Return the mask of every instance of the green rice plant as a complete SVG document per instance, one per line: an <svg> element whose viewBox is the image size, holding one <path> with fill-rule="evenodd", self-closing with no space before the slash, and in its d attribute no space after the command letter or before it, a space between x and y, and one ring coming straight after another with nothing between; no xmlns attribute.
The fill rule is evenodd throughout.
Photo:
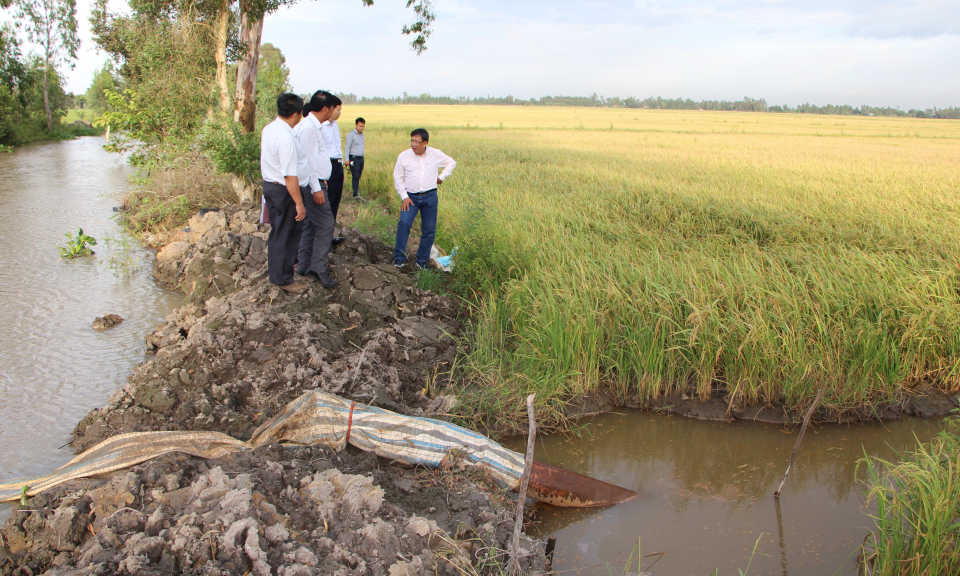
<svg viewBox="0 0 960 576"><path fill-rule="evenodd" d="M868 472L868 502L876 502L875 530L868 534L862 547L860 559L863 573L872 576L922 576L960 573L960 426L955 418L942 435L928 445L920 444L914 452L904 456L901 462L895 463L880 459L867 457L861 460Z"/></svg>
<svg viewBox="0 0 960 576"><path fill-rule="evenodd" d="M74 259L80 257L95 254L89 247L97 244L96 239L83 233L82 228L78 228L78 232L75 237L69 232L64 234L68 240L67 244L58 248L61 258Z"/></svg>

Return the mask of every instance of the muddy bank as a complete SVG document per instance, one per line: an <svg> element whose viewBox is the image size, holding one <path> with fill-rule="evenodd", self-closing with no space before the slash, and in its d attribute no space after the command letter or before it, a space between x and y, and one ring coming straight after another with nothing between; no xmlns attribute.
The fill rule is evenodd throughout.
<svg viewBox="0 0 960 576"><path fill-rule="evenodd" d="M670 393L654 399L644 399L634 395L624 400L611 392L602 392L573 399L565 406L565 415L572 418L609 412L621 407L660 412L707 421L728 422L744 420L776 424L797 424L803 421L803 413L795 409L790 409L781 403L770 403L745 406L730 403L728 398L716 397L706 400L680 393ZM813 421L823 423L852 423L895 420L905 417L942 417L960 406L960 397L957 393L949 394L940 389L915 389L900 402L845 410L822 404L815 412Z"/></svg>
<svg viewBox="0 0 960 576"><path fill-rule="evenodd" d="M469 565L483 573L504 567L514 499L481 473L453 463L441 471L411 469L350 449L335 454L319 447L270 447L209 461L182 455L164 457L102 479L69 483L33 498L0 531L9 556L0 560L0 575L13 574L391 574L459 573ZM413 277L393 269L389 259L393 250L351 229L331 260L332 274L341 284L330 291L313 282L304 294L288 295L266 281L266 227L258 224L259 206L227 207L191 219L189 230L158 253L156 277L185 291L188 301L144 340L155 356L137 367L126 386L114 394L105 407L91 411L76 427L72 445L78 452L119 433L154 430L214 430L247 440L255 428L304 391L318 389L404 414L438 416L452 409L454 398L431 394L431 384L453 365L460 328L451 300L417 289ZM520 546L526 571L544 570L543 544L524 537Z"/></svg>

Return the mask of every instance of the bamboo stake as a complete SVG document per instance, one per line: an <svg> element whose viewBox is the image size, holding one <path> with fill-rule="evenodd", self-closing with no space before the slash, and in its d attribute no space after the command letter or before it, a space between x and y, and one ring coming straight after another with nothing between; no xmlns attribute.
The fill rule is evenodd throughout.
<svg viewBox="0 0 960 576"><path fill-rule="evenodd" d="M530 474L532 469L536 434L536 428L534 410L534 402L535 394L530 394L527 398L527 408L529 423L528 441L524 469L519 488L517 510L512 544L510 574L515 575L520 575L519 553L519 541L523 524L523 515Z"/></svg>
<svg viewBox="0 0 960 576"><path fill-rule="evenodd" d="M813 402L807 412L804 418L802 427L789 461L787 468L779 485L774 494L775 498L779 498L782 489L793 464L795 457L807 428L811 420L813 414L823 394L822 388L818 392Z"/></svg>

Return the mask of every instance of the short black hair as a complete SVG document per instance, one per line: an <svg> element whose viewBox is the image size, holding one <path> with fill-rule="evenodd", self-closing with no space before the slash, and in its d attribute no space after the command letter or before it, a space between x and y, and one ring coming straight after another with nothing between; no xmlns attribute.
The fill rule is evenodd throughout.
<svg viewBox="0 0 960 576"><path fill-rule="evenodd" d="M326 107L335 107L342 104L341 98L324 90L317 90L312 96L309 105L310 110L319 112Z"/></svg>
<svg viewBox="0 0 960 576"><path fill-rule="evenodd" d="M304 103L302 98L295 94L291 93L282 93L277 99L278 116L284 118L288 118L293 115L302 112Z"/></svg>
<svg viewBox="0 0 960 576"><path fill-rule="evenodd" d="M365 119L362 117L358 117L355 121L355 125L360 123L364 123L365 125Z"/></svg>
<svg viewBox="0 0 960 576"><path fill-rule="evenodd" d="M419 128L411 131L411 138L414 136L420 136L423 142L429 142L429 135L426 129Z"/></svg>

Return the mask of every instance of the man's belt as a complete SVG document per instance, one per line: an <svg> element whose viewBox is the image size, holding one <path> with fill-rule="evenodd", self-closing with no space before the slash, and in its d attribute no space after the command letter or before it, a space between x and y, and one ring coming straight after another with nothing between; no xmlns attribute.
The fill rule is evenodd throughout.
<svg viewBox="0 0 960 576"><path fill-rule="evenodd" d="M408 195L420 195L427 194L431 192L436 192L438 188L434 188L429 190L417 192L408 192Z"/></svg>
<svg viewBox="0 0 960 576"><path fill-rule="evenodd" d="M330 158L330 160L331 162L342 163L342 158Z"/></svg>

